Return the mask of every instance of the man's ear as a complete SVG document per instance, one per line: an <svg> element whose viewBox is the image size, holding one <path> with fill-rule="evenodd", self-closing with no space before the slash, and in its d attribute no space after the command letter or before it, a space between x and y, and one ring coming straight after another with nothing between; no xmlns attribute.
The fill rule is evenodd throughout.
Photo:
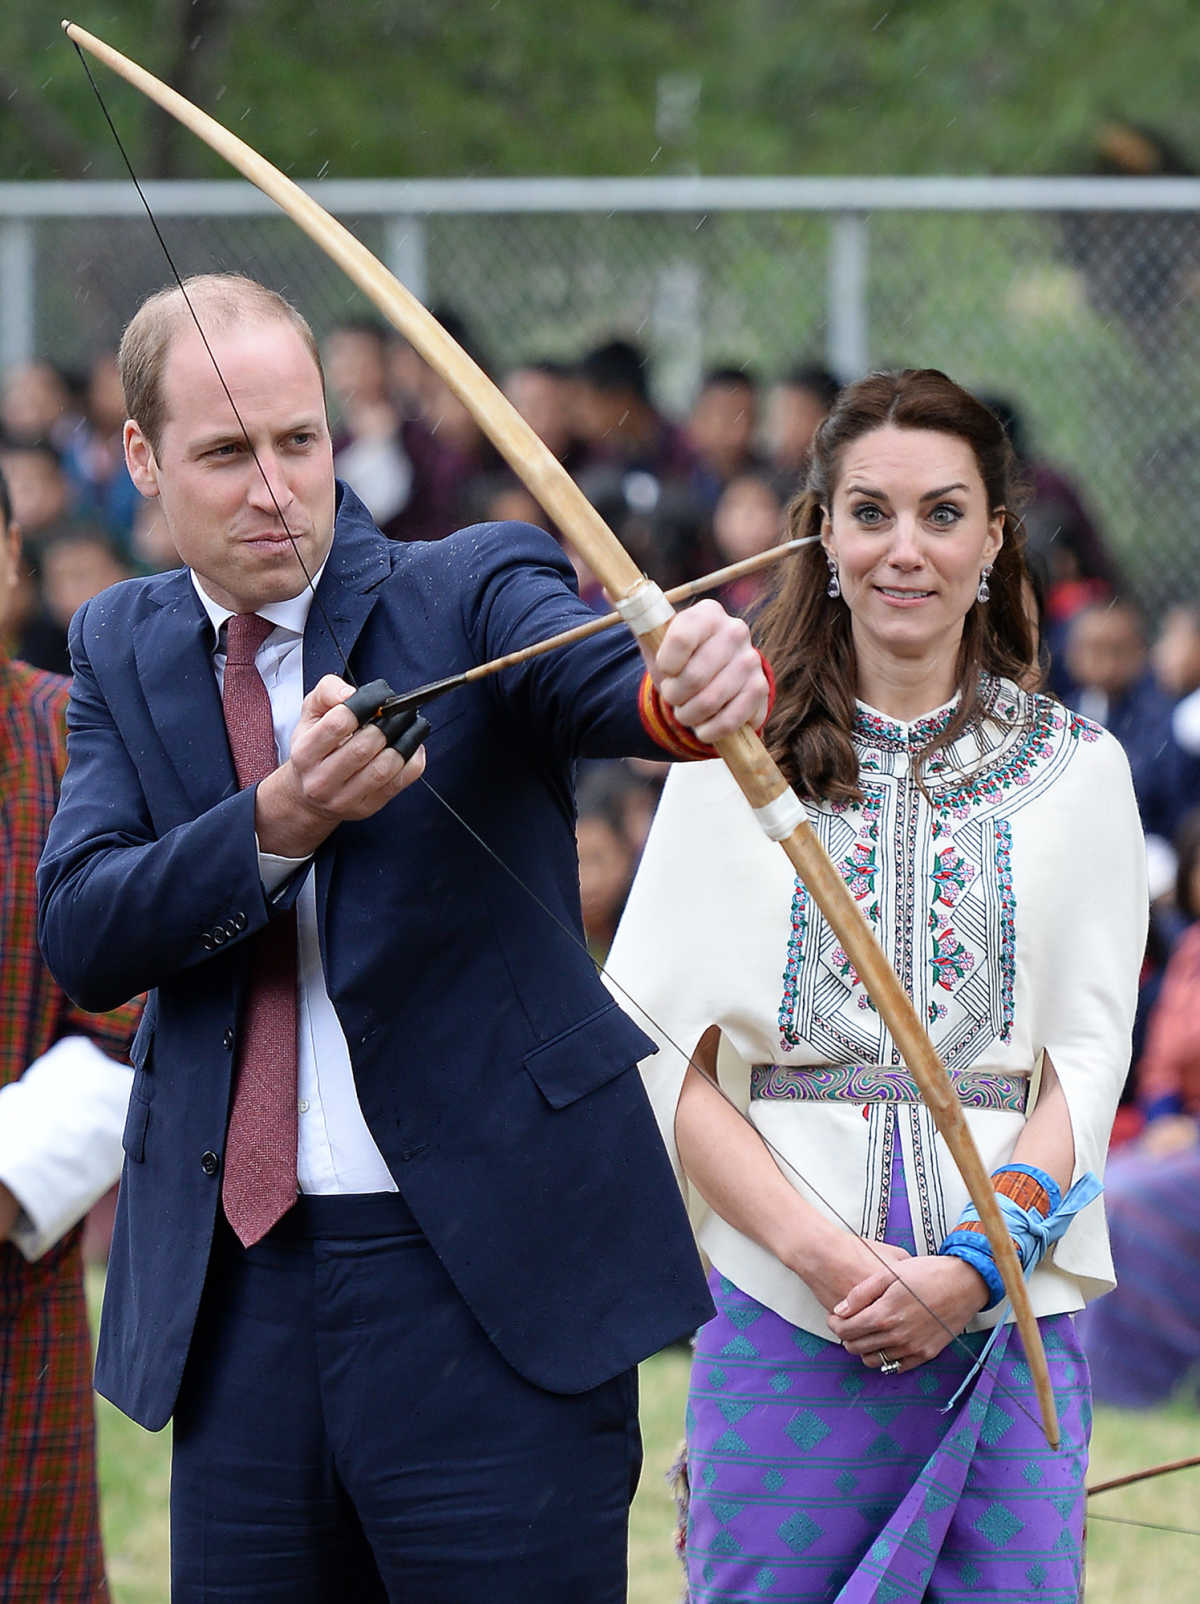
<svg viewBox="0 0 1200 1604"><path fill-rule="evenodd" d="M132 481L143 497L154 498L159 494L156 459L153 448L135 420L127 418L123 430L123 445L126 464Z"/></svg>

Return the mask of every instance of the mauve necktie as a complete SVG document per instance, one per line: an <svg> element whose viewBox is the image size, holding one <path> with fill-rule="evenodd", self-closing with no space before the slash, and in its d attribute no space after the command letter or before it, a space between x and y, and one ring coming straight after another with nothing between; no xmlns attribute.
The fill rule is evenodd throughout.
<svg viewBox="0 0 1200 1604"><path fill-rule="evenodd" d="M297 958L295 913L291 910L275 917L251 939L250 969L235 1063L235 1087L226 1143L222 1197L226 1217L242 1243L248 1247L265 1235L294 1202L297 1194ZM243 789L267 777L278 765L269 695L255 663L256 652L275 626L255 614L236 614L229 619L223 689L224 716L239 785Z"/></svg>

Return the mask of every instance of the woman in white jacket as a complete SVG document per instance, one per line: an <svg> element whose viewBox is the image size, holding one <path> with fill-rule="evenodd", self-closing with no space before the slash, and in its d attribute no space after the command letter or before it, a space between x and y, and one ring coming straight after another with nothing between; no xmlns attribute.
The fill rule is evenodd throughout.
<svg viewBox="0 0 1200 1604"><path fill-rule="evenodd" d="M991 412L939 372L876 374L847 389L817 435L807 492L792 511L792 534L822 537L794 561L758 629L779 689L765 738L909 991L950 1073L1027 1269L1054 1380L1065 1445L1056 1455L1042 1441L1027 1364L964 1186L884 1025L842 949L777 848L764 840L721 765L701 763L671 775L608 968L644 1007L662 1046L642 1071L710 1262L718 1317L699 1334L687 1415L691 1499L686 1552L691 1604L720 1600L1038 1599L1074 1604L1081 1585L1084 1476L1091 1413L1087 1374L1069 1314L1113 1284L1098 1182L1127 1056L1146 912L1142 840L1125 756L1109 735L1023 687L1033 660L1005 434ZM989 1326L1002 1326L981 1366Z"/></svg>

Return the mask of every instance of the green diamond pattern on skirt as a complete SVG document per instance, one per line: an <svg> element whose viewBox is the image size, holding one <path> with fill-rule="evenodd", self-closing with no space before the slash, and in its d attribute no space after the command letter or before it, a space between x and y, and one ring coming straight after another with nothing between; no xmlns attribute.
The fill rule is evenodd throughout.
<svg viewBox="0 0 1200 1604"><path fill-rule="evenodd" d="M900 1445L894 1437L886 1432L882 1432L868 1446L865 1451L865 1458L870 1459L889 1458L897 1456L901 1453Z"/></svg>
<svg viewBox="0 0 1200 1604"><path fill-rule="evenodd" d="M699 1333L690 1396L689 1462L693 1492L685 1546L690 1604L729 1604L732 1599L777 1604L872 1604L891 1597L912 1604L926 1596L967 1599L973 1594L1050 1604L1078 1604L1081 1574L1082 1486L1090 1415L1085 1365L1067 1317L1054 1317L1064 1330L1051 1369L1065 1445L1057 1455L1041 1439L1031 1387L1020 1390L1019 1376L1028 1370L1018 1338L1004 1330L983 1370L948 1414L940 1412L970 1367L971 1355L952 1348L918 1369L885 1379L833 1344L797 1330L741 1292L713 1277L718 1317ZM756 1357L723 1357L736 1340L749 1341Z"/></svg>
<svg viewBox="0 0 1200 1604"><path fill-rule="evenodd" d="M815 1411L805 1410L797 1413L784 1427L786 1434L801 1450L808 1451L816 1447L830 1435L832 1427L821 1418Z"/></svg>
<svg viewBox="0 0 1200 1604"><path fill-rule="evenodd" d="M799 1554L811 1547L823 1534L823 1528L802 1511L796 1510L777 1528L778 1534L793 1552Z"/></svg>
<svg viewBox="0 0 1200 1604"><path fill-rule="evenodd" d="M989 1447L993 1447L1000 1443L1013 1428L1015 1423L1013 1415L999 1405L993 1400L986 1413L980 1431L981 1440Z"/></svg>
<svg viewBox="0 0 1200 1604"><path fill-rule="evenodd" d="M830 1344L815 1335L800 1329L794 1329L791 1334L791 1340L796 1348L809 1357L816 1357Z"/></svg>
<svg viewBox="0 0 1200 1604"><path fill-rule="evenodd" d="M914 1546L920 1549L928 1549L933 1545L928 1521L924 1516L920 1516L912 1522L910 1529L910 1539Z"/></svg>
<svg viewBox="0 0 1200 1604"><path fill-rule="evenodd" d="M728 1342L722 1350L722 1356L726 1358L755 1359L759 1356L757 1348L744 1336L739 1333Z"/></svg>
<svg viewBox="0 0 1200 1604"><path fill-rule="evenodd" d="M1012 1541L1024 1528L1024 1524L1014 1512L1002 1503L993 1502L974 1523L975 1530L998 1549L1009 1545Z"/></svg>
<svg viewBox="0 0 1200 1604"><path fill-rule="evenodd" d="M740 1308L731 1318L734 1325L739 1329L745 1329L756 1323L763 1311L759 1308Z"/></svg>
<svg viewBox="0 0 1200 1604"><path fill-rule="evenodd" d="M904 1403L874 1401L864 1404L864 1410L873 1421L880 1427L887 1427L902 1414L905 1407Z"/></svg>

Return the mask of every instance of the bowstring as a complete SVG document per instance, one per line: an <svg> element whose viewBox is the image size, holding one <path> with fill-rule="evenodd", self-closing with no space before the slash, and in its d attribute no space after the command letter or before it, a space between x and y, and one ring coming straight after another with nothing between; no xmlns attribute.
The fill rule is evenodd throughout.
<svg viewBox="0 0 1200 1604"><path fill-rule="evenodd" d="M1174 1535L1184 1535L1200 1537L1200 1530L1138 1520L1131 1518L1102 1515L1088 1511L1086 1518L1088 1524L1096 1521L1154 1530Z"/></svg>
<svg viewBox="0 0 1200 1604"><path fill-rule="evenodd" d="M348 684L357 685L338 638L232 394L107 105L81 48L72 40L73 45L155 235L240 430L249 453L263 481L313 599L340 660ZM968 1355L974 1366L977 1356L961 1334L955 1332L905 1280L868 1239L858 1232L806 1176L800 1179L830 1214L854 1236L949 1338L950 1342ZM575 945L592 957L579 933L561 919L423 775L420 783ZM637 1011L689 1066L700 1067L639 1002L597 961L597 970ZM732 1109L753 1128L777 1163L787 1164L779 1150L758 1130L719 1083L709 1080ZM994 1375L992 1380L1002 1394L1041 1430L1041 1422L1022 1399Z"/></svg>
<svg viewBox="0 0 1200 1604"><path fill-rule="evenodd" d="M206 334L173 256L159 225L100 89L80 46L71 40L119 151L130 179L140 200L200 339L241 433L246 447L269 495L277 516L298 563L311 596L340 660L345 680L357 689L357 684L298 544L293 535L268 476Z"/></svg>

